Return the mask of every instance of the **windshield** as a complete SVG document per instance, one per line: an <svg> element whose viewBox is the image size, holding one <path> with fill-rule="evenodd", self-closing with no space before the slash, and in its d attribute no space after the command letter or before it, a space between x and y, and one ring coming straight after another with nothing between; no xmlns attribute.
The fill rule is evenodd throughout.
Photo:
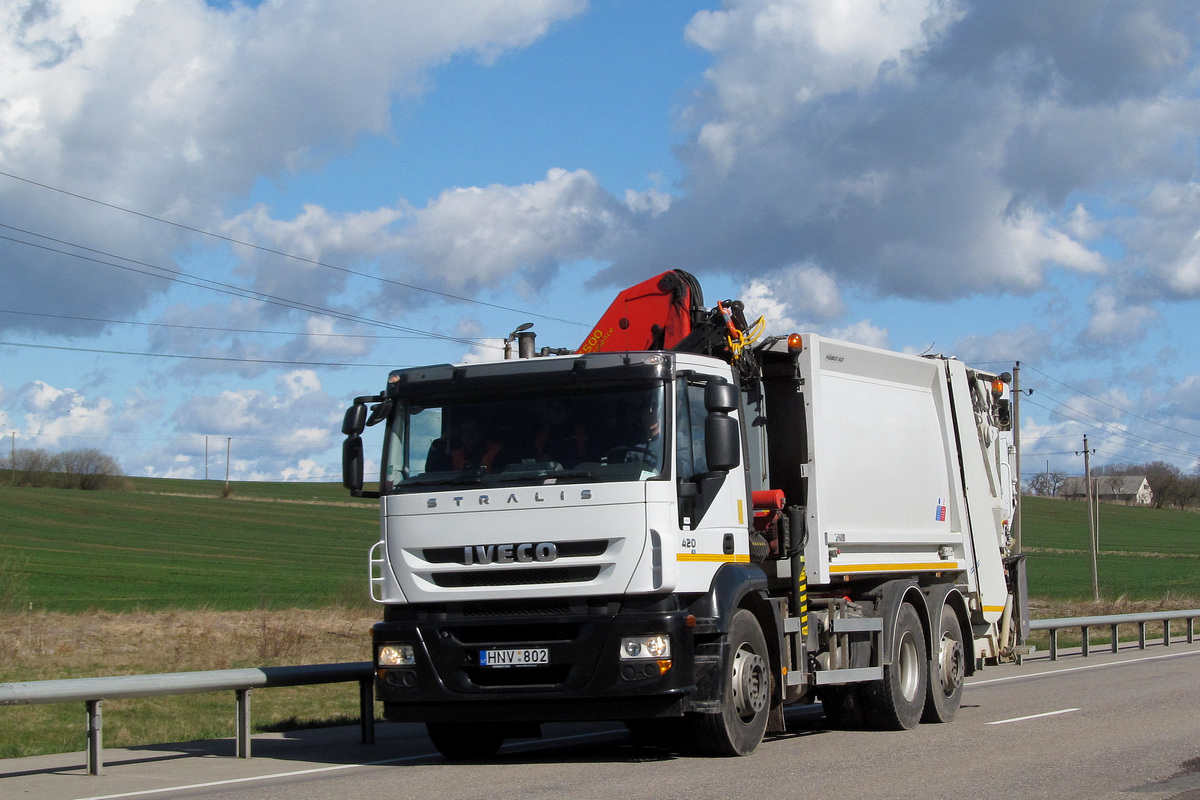
<svg viewBox="0 0 1200 800"><path fill-rule="evenodd" d="M623 481L652 479L663 475L664 389L662 384L637 388L569 389L558 387L545 393L532 394L524 387L519 395L493 391L488 399L447 399L410 397L398 405L388 424L382 485L384 493L426 490L440 486L548 484L576 481Z"/></svg>

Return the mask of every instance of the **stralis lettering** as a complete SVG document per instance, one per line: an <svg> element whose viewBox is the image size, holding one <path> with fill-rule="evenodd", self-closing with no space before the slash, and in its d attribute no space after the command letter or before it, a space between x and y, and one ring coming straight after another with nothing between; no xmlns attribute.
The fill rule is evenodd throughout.
<svg viewBox="0 0 1200 800"><path fill-rule="evenodd" d="M570 492L572 496L570 501L567 500L568 490L563 490L556 492L541 490L534 491L532 497L526 496L522 497L516 493L510 493L504 501L505 505L528 503L543 503L548 501L569 502L577 500L592 500L593 496L591 489L581 489L576 496L574 489ZM453 503L454 507L467 507L490 506L492 502L492 496L485 494L480 494L472 497L458 496L449 498L449 502ZM439 508L438 498L432 497L426 499L426 508Z"/></svg>
<svg viewBox="0 0 1200 800"><path fill-rule="evenodd" d="M481 564L504 564L554 561L557 557L557 546L551 542L531 543L465 546L463 561L464 565Z"/></svg>

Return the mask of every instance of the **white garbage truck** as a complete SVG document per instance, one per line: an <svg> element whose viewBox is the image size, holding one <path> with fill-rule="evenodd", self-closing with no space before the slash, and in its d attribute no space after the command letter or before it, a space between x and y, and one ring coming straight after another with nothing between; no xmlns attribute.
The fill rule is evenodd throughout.
<svg viewBox="0 0 1200 800"><path fill-rule="evenodd" d="M451 760L489 757L510 737L536 736L547 720L615 720L669 742L725 756L751 754L767 733L783 731L789 704L821 702L830 725L901 729L954 718L967 674L1013 654L1025 604L1023 560L1009 551L1015 489L1008 375L983 372L943 355L908 355L809 334L763 336L736 301L705 310L695 278L676 269L624 291L578 350L533 352L532 331L519 333L521 358L486 363L442 364L392 371L382 394L357 398L344 417L344 482L354 495L381 497L381 538L369 554L371 592L383 612L372 632L377 694L388 720L424 722L436 747ZM384 424L379 491L364 491L362 433L376 423Z"/></svg>

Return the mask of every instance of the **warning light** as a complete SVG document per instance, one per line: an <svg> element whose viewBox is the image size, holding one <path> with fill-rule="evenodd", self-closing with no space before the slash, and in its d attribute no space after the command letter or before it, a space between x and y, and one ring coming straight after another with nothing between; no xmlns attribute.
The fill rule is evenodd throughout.
<svg viewBox="0 0 1200 800"><path fill-rule="evenodd" d="M799 353L802 349L803 345L801 335L797 333L793 333L788 336L788 349L790 353L795 354Z"/></svg>
<svg viewBox="0 0 1200 800"><path fill-rule="evenodd" d="M994 378L991 384L991 390L993 394L998 397L1004 393L1006 386L1005 382L1000 378Z"/></svg>

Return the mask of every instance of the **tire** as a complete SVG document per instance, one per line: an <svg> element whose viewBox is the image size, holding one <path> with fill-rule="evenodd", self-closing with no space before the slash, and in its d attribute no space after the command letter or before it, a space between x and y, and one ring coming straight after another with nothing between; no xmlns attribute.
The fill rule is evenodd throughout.
<svg viewBox="0 0 1200 800"><path fill-rule="evenodd" d="M967 658L961 626L956 613L947 604L942 609L939 628L937 632L935 650L930 657L927 693L922 722L945 723L952 721L960 707L967 664Z"/></svg>
<svg viewBox="0 0 1200 800"><path fill-rule="evenodd" d="M464 725L455 723L426 723L427 732L435 747L449 761L471 761L487 759L495 755L504 742L506 737L499 726Z"/></svg>
<svg viewBox="0 0 1200 800"><path fill-rule="evenodd" d="M916 727L921 721L927 695L929 662L926 636L915 608L905 602L899 607L892 639L891 663L883 668L883 679L864 684L861 690L868 717L873 728L885 730L908 730Z"/></svg>
<svg viewBox="0 0 1200 800"><path fill-rule="evenodd" d="M734 614L729 633L728 661L722 667L721 713L697 715L692 719L696 745L705 752L725 756L741 756L753 753L764 736L769 716L772 693L772 675L766 641L759 622L749 610L741 609Z"/></svg>

